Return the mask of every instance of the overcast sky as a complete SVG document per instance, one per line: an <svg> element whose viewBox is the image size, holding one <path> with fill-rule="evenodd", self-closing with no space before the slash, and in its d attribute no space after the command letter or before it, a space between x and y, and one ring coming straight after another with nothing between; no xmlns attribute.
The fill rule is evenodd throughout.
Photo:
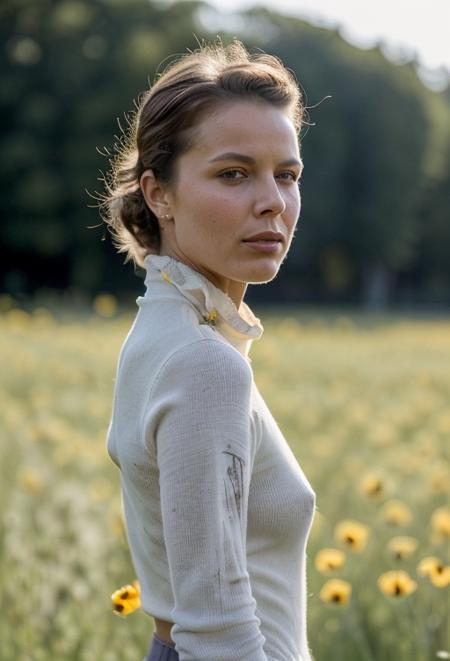
<svg viewBox="0 0 450 661"><path fill-rule="evenodd" d="M407 53L417 53L418 58L424 68L436 69L445 66L450 71L450 0L353 0L258 0L207 0L210 4L215 6L222 12L230 12L256 5L266 5L280 12L302 17L325 27L340 27L341 35L352 43L360 47L371 47L377 40L382 39L388 43L392 55L400 49L406 49Z"/></svg>

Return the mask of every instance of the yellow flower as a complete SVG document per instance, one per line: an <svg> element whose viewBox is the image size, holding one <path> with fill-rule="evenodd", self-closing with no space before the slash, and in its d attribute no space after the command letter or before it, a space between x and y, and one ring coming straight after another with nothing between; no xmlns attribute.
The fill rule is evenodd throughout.
<svg viewBox="0 0 450 661"><path fill-rule="evenodd" d="M417 587L417 583L410 577L408 573L402 570L391 570L380 575L377 581L377 584L379 588L384 594L395 597L403 597L408 595L415 591Z"/></svg>
<svg viewBox="0 0 450 661"><path fill-rule="evenodd" d="M101 316L107 318L111 317L117 312L118 304L117 299L111 294L103 293L96 296L93 301L93 307L96 313Z"/></svg>
<svg viewBox="0 0 450 661"><path fill-rule="evenodd" d="M435 571L431 571L430 578L434 586L441 588L446 587L450 585L450 566L444 566L441 564L436 567Z"/></svg>
<svg viewBox="0 0 450 661"><path fill-rule="evenodd" d="M404 558L408 557L413 554L416 550L418 546L418 540L412 537L406 536L398 536L390 539L387 545L388 550L396 559L400 560Z"/></svg>
<svg viewBox="0 0 450 661"><path fill-rule="evenodd" d="M141 604L140 599L140 586L139 581L135 580L132 585L126 585L117 590L110 596L113 604L113 613L120 616L124 617L140 608Z"/></svg>
<svg viewBox="0 0 450 661"><path fill-rule="evenodd" d="M437 587L445 587L450 584L450 566L445 566L441 560L434 556L427 556L421 560L417 568L417 573L421 576L425 576L429 577L433 584Z"/></svg>
<svg viewBox="0 0 450 661"><path fill-rule="evenodd" d="M217 311L214 307L205 317L206 322L212 325L215 325L217 318Z"/></svg>
<svg viewBox="0 0 450 661"><path fill-rule="evenodd" d="M327 581L322 587L319 594L321 600L326 603L331 603L339 605L347 604L350 598L352 590L352 587L350 583L344 580L335 578Z"/></svg>
<svg viewBox="0 0 450 661"><path fill-rule="evenodd" d="M34 469L30 468L23 471L20 476L20 480L22 485L28 492L32 493L36 493L41 491L43 484L42 480L39 474L34 470Z"/></svg>
<svg viewBox="0 0 450 661"><path fill-rule="evenodd" d="M335 539L339 542L343 543L350 547L354 552L361 552L366 546L369 529L367 526L357 521L350 519L345 519L338 523L335 528Z"/></svg>
<svg viewBox="0 0 450 661"><path fill-rule="evenodd" d="M396 499L391 499L384 504L383 511L384 520L389 524L394 525L405 525L412 520L412 516L411 511L407 505L401 501Z"/></svg>
<svg viewBox="0 0 450 661"><path fill-rule="evenodd" d="M5 314L5 320L9 331L10 329L13 333L22 334L29 330L32 320L31 315L26 311L19 308L13 308Z"/></svg>
<svg viewBox="0 0 450 661"><path fill-rule="evenodd" d="M380 479L375 475L370 473L364 476L360 482L360 490L364 493L372 497L376 497L382 494L383 490L383 485Z"/></svg>
<svg viewBox="0 0 450 661"><path fill-rule="evenodd" d="M341 568L345 562L345 555L340 549L324 548L317 553L315 559L315 566L317 570L323 573L328 573Z"/></svg>
<svg viewBox="0 0 450 661"><path fill-rule="evenodd" d="M440 534L446 536L450 536L450 507L446 506L441 506L433 511L431 519L431 524L433 529Z"/></svg>
<svg viewBox="0 0 450 661"><path fill-rule="evenodd" d="M431 488L434 492L441 493L445 493L450 492L450 472L449 468L446 464L444 467L440 466L435 468L429 478L429 483Z"/></svg>
<svg viewBox="0 0 450 661"><path fill-rule="evenodd" d="M169 284L173 284L173 283L169 276L165 271L161 271L162 276L163 280L169 283Z"/></svg>
<svg viewBox="0 0 450 661"><path fill-rule="evenodd" d="M421 576L429 576L434 569L436 565L442 564L438 558L434 556L427 556L420 561L417 567L417 573Z"/></svg>

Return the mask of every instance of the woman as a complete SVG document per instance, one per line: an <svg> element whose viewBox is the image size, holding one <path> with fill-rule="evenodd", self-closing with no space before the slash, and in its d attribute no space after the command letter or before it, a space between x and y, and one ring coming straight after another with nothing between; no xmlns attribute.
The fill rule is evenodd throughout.
<svg viewBox="0 0 450 661"><path fill-rule="evenodd" d="M155 619L155 633L146 660L217 661L306 661L311 659L306 636L305 548L315 509L315 494L256 388L248 355L252 341L261 337L263 326L243 300L248 283L263 283L274 279L288 251L300 211L298 180L302 169L298 141L303 109L296 81L277 58L264 54L250 55L237 40L229 46L207 45L175 62L142 97L127 140L113 166L105 205L118 249L146 268L146 294L137 299L139 311L120 352L108 441L108 453L120 469L124 511L130 551L140 585L142 609Z"/></svg>

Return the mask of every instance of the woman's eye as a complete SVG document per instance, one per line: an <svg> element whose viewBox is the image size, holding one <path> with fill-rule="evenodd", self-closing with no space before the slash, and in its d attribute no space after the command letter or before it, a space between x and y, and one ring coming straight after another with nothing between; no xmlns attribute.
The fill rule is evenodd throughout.
<svg viewBox="0 0 450 661"><path fill-rule="evenodd" d="M298 177L296 173L294 172L288 171L286 171L281 173L277 176L281 176L284 179L289 180L289 179L295 182L297 181Z"/></svg>
<svg viewBox="0 0 450 661"><path fill-rule="evenodd" d="M246 173L238 169L230 169L223 172L218 177L228 180L238 180L247 177ZM291 181L296 182L299 178L296 172L290 171L285 171L275 176L287 181Z"/></svg>
<svg viewBox="0 0 450 661"><path fill-rule="evenodd" d="M246 177L242 171L235 169L231 169L224 172L219 175L222 178L230 180L235 180L241 178L240 176L235 176L237 175L241 175L242 177Z"/></svg>

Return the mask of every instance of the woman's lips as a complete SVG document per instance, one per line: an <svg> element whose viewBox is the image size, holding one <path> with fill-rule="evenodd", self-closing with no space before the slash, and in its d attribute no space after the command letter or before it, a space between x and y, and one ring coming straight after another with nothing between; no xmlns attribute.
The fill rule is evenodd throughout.
<svg viewBox="0 0 450 661"><path fill-rule="evenodd" d="M263 240L260 239L256 240L248 240L243 242L251 249L260 252L265 252L267 253L276 252L281 249L282 243L280 240Z"/></svg>

